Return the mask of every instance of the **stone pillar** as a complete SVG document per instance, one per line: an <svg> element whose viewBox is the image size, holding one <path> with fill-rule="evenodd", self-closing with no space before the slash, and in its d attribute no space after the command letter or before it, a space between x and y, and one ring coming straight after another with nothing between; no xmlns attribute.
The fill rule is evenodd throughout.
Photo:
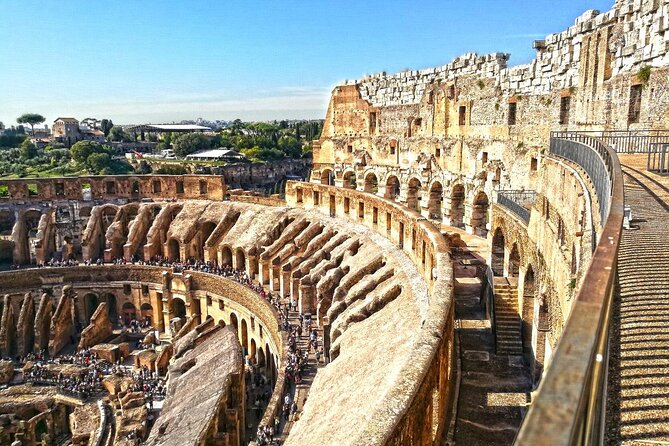
<svg viewBox="0 0 669 446"><path fill-rule="evenodd" d="M261 259L260 261L259 274L259 278L258 280L264 285L266 285L270 283L270 261Z"/></svg>
<svg viewBox="0 0 669 446"><path fill-rule="evenodd" d="M280 295L283 297L289 297L291 294L291 273L290 264L288 263L281 267L280 282Z"/></svg>
<svg viewBox="0 0 669 446"><path fill-rule="evenodd" d="M315 286L307 276L302 280L299 292L299 297L298 308L301 313L309 313L314 314L316 309L316 290Z"/></svg>

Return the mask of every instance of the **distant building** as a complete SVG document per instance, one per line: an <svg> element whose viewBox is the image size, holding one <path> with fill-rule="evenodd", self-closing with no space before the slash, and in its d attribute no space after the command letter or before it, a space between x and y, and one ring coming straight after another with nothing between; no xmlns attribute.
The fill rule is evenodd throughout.
<svg viewBox="0 0 669 446"><path fill-rule="evenodd" d="M186 156L186 160L209 161L215 161L238 162L247 160L246 156L237 152L234 150L226 148L217 148L219 149L214 149L197 152Z"/></svg>
<svg viewBox="0 0 669 446"><path fill-rule="evenodd" d="M101 127L101 120L100 120L96 118L86 118L81 121L80 125L88 128L94 130L99 130Z"/></svg>
<svg viewBox="0 0 669 446"><path fill-rule="evenodd" d="M99 121L94 118L87 118L81 122L74 118L62 117L58 117L54 122L52 129L52 133L53 139L62 143L69 147L78 141L87 140L98 142L105 142L106 140L103 132L98 129L99 125Z"/></svg>

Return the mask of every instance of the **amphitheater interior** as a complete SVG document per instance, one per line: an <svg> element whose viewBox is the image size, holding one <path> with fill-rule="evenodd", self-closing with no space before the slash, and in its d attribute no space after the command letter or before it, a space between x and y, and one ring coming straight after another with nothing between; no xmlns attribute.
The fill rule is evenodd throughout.
<svg viewBox="0 0 669 446"><path fill-rule="evenodd" d="M533 42L537 57L526 65L507 67L508 54L466 54L443 66L393 74L379 73L335 86L332 92L321 137L314 142L313 163L306 181L288 181L282 194L267 196L240 191L239 175L285 177L286 171L237 172L214 176L162 175L0 180L7 193L0 200L0 380L0 444L86 444L215 445L268 444L270 436L286 445L663 444L668 441L666 350L669 253L666 248L669 205L669 1L617 0L609 12L586 11L567 29ZM67 385L91 381L90 391Z"/></svg>

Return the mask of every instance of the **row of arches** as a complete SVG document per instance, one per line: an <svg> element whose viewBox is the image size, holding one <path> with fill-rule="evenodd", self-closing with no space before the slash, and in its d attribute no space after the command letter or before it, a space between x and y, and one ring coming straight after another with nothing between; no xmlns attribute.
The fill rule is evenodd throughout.
<svg viewBox="0 0 669 446"><path fill-rule="evenodd" d="M250 363L268 376L272 380L272 387L276 381L277 373L277 358L272 352L267 342L263 346L261 341L257 341L253 336L249 336L249 325L244 317L240 319L233 311L230 315L230 324L235 332L236 332L242 348L244 357L247 357ZM221 320L219 324L225 327L225 321Z"/></svg>
<svg viewBox="0 0 669 446"><path fill-rule="evenodd" d="M462 228L469 224L476 235L486 235L486 226L489 220L489 210L490 204L487 194L481 190L477 193L471 203L471 215L469 221L465 222L465 214L466 192L463 184L455 184L448 195L445 194L446 190L440 181L432 181L425 197L423 197L423 183L417 178L413 177L406 183L406 195L404 199L407 207L420 213L426 208L428 218L435 220L446 220L450 226ZM383 197L395 201L400 198L401 190L401 183L398 175L391 175L386 179ZM379 194L379 181L377 175L370 171L364 176L361 190L368 193ZM343 174L343 188L359 189L355 171L348 170ZM334 175L332 169L322 169L321 174L321 184L334 185ZM449 208L445 209L444 198L448 198Z"/></svg>
<svg viewBox="0 0 669 446"><path fill-rule="evenodd" d="M101 303L106 303L107 312L107 316L112 325L116 325L120 320L127 326L134 320L146 321L149 325L153 325L154 321L153 308L151 304L146 302L141 304L139 312L133 302L127 301L122 304L119 312L117 297L111 293L104 293L100 295L90 292L83 295L83 309L85 317L85 322L89 321ZM186 317L185 304L180 300L183 309L179 312L181 317Z"/></svg>

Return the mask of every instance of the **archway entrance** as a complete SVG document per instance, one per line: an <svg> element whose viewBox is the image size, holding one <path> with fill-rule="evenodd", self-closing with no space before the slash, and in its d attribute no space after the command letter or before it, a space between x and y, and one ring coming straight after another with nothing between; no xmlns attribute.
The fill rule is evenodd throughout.
<svg viewBox="0 0 669 446"><path fill-rule="evenodd" d="M180 246L179 242L175 239L170 239L168 243L168 260L171 261L176 261L180 259Z"/></svg>
<svg viewBox="0 0 669 446"><path fill-rule="evenodd" d="M85 315L86 319L84 320L86 326L89 322L94 313L97 309L99 305L99 301L98 296L92 293L87 293L89 294L84 295L84 301Z"/></svg>
<svg viewBox="0 0 669 446"><path fill-rule="evenodd" d="M355 173L351 171L344 173L343 182L343 187L349 189L356 189L357 186L356 177Z"/></svg>
<svg viewBox="0 0 669 446"><path fill-rule="evenodd" d="M221 253L220 264L223 266L232 266L232 252L230 247L226 246L221 249Z"/></svg>
<svg viewBox="0 0 669 446"><path fill-rule="evenodd" d="M465 190L463 185L457 185L453 187L451 194L450 221L450 225L456 227L460 228L464 227L464 212Z"/></svg>
<svg viewBox="0 0 669 446"><path fill-rule="evenodd" d="M245 256L244 251L240 248L239 247L236 251L235 256L235 268L238 270L242 271L246 271L246 267Z"/></svg>
<svg viewBox="0 0 669 446"><path fill-rule="evenodd" d="M483 237L487 236L487 231L486 227L488 219L489 200L486 194L481 191L475 197L472 207L472 214L470 224L473 234Z"/></svg>
<svg viewBox="0 0 669 446"><path fill-rule="evenodd" d="M241 324L241 344L243 348L245 356L249 354L248 331L247 324L245 319L242 319Z"/></svg>
<svg viewBox="0 0 669 446"><path fill-rule="evenodd" d="M365 176L364 183L364 191L370 193L376 194L378 191L378 180L376 176L372 171Z"/></svg>
<svg viewBox="0 0 669 446"><path fill-rule="evenodd" d="M334 184L334 174L332 170L330 169L324 169L321 173L321 184L333 186Z"/></svg>
<svg viewBox="0 0 669 446"><path fill-rule="evenodd" d="M434 182L430 187L428 203L428 213L430 219L441 220L442 216L443 185L439 182Z"/></svg>
<svg viewBox="0 0 669 446"><path fill-rule="evenodd" d="M148 326L152 326L153 324L153 309L151 305L147 303L145 303L141 305L140 309L142 320L143 323Z"/></svg>
<svg viewBox="0 0 669 446"><path fill-rule="evenodd" d="M392 175L386 179L385 198L392 200L396 200L400 193L400 182L397 176Z"/></svg>
<svg viewBox="0 0 669 446"><path fill-rule="evenodd" d="M124 325L129 326L132 321L136 319L136 309L134 305L130 302L125 302L122 307L122 316L124 321Z"/></svg>
<svg viewBox="0 0 669 446"><path fill-rule="evenodd" d="M492 241L491 254L491 268L494 275L500 277L504 275L504 265L505 243L505 238L501 228L497 228L494 233Z"/></svg>
<svg viewBox="0 0 669 446"><path fill-rule="evenodd" d="M407 207L420 213L421 211L421 189L422 185L420 181L416 178L412 178L408 183L407 196Z"/></svg>
<svg viewBox="0 0 669 446"><path fill-rule="evenodd" d="M174 317L179 317L177 318L185 319L186 317L186 308L185 303L182 299L178 298L174 298L173 301L173 313Z"/></svg>
<svg viewBox="0 0 669 446"><path fill-rule="evenodd" d="M237 332L238 334L238 319L235 313L231 313L230 318L230 324L233 328L236 334Z"/></svg>
<svg viewBox="0 0 669 446"><path fill-rule="evenodd" d="M511 252L509 258L509 269L508 273L509 277L518 277L519 273L520 265L521 261L520 260L519 250L517 245L515 242L512 247Z"/></svg>
<svg viewBox="0 0 669 446"><path fill-rule="evenodd" d="M108 316L111 323L115 325L119 323L119 319L117 305L117 300L115 295L111 294L105 294L104 299L107 305Z"/></svg>

